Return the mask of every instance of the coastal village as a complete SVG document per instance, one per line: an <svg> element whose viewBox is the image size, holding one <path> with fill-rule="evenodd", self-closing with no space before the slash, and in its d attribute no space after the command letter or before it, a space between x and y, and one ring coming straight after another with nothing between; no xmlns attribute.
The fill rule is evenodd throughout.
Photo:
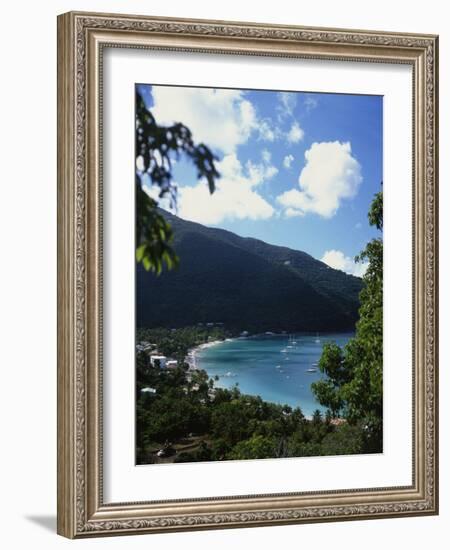
<svg viewBox="0 0 450 550"><path fill-rule="evenodd" d="M149 366L158 366L164 369L176 369L180 360L164 355L158 351L158 344L150 342L146 340L141 340L136 345L136 349L137 353L142 353L148 356ZM196 328L206 331L207 335L205 338L205 342L188 351L184 359L185 363L189 365L189 370L196 370L195 355L196 349L212 345L223 340L225 336L218 338L216 333L215 335L210 333L213 328L220 330L223 329L224 322L206 322L204 323L198 323ZM250 336L249 332L245 330L240 332L237 336L244 338ZM171 333L176 334L178 329L172 327ZM267 335L272 335L275 333L270 332L266 332Z"/></svg>
<svg viewBox="0 0 450 550"><path fill-rule="evenodd" d="M146 357L147 369L176 370L180 365L178 360L161 354L157 348L157 344L145 341L141 341L136 346L136 351ZM185 376L188 383L192 384L193 380L193 374L197 369L195 358L195 349L189 351L185 358L184 363L187 367ZM156 388L145 387L141 389L141 393L156 393ZM215 391L213 387L208 393L210 400L213 400L215 395ZM194 383L190 387L191 391L199 391L199 385ZM207 346L209 344L203 344L198 348ZM188 391L187 387L183 390ZM217 342L215 341L210 343L212 344Z"/></svg>
<svg viewBox="0 0 450 550"><path fill-rule="evenodd" d="M136 343L136 352L143 354L147 359L149 367L158 367L162 369L176 369L179 365L179 360L165 355L158 351L158 344L143 340ZM201 349L222 341L222 339L210 335L206 337L206 342L199 345L194 348L189 350L184 358L184 363L188 365L188 372L197 369L195 357L197 349ZM197 323L199 328L211 329L215 327L223 327L223 322L208 322L206 323ZM242 338L246 338L250 336L249 332L245 330L240 332L238 337ZM268 330L265 334L271 336L276 334ZM176 333L177 329L171 329L172 333Z"/></svg>
<svg viewBox="0 0 450 550"><path fill-rule="evenodd" d="M145 340L139 341L136 345L136 352L144 357L148 368L158 368L162 370L174 370L182 366L186 371L186 378L188 382L192 382L192 373L198 370L196 362L196 351L213 345L219 342L223 341L224 337L219 338L215 335L209 334L210 330L215 327L222 327L224 323L216 323L211 322L207 323L198 323L199 329L206 329L205 341L199 344L194 345L182 353L182 360L163 353L158 349L158 344ZM248 331L243 331L240 336L245 338L249 335ZM178 329L171 329L171 334L176 335Z"/></svg>

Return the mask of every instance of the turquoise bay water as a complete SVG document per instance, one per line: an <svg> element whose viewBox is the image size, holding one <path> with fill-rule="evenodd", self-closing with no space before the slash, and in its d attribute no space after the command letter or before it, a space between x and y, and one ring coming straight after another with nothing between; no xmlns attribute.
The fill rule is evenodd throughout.
<svg viewBox="0 0 450 550"><path fill-rule="evenodd" d="M276 403L287 404L293 407L300 406L305 416L310 416L315 409L324 410L315 400L310 387L311 383L318 380L323 376L317 368L323 346L327 342L335 342L342 347L355 333L331 333L323 335L314 335L310 334L259 336L229 340L198 350L196 354L196 362L198 367L207 371L210 377L218 375L220 380L215 384L220 387L232 388L237 382L242 393L256 395L260 395L263 400Z"/></svg>

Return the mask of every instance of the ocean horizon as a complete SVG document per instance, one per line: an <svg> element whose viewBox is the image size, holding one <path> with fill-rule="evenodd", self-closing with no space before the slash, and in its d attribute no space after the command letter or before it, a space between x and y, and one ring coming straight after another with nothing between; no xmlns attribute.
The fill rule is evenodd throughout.
<svg viewBox="0 0 450 550"><path fill-rule="evenodd" d="M325 409L316 401L311 389L311 383L325 377L317 367L325 343L330 342L343 346L354 336L354 332L343 333L263 335L229 339L199 348L195 353L196 366L206 371L210 377L218 376L219 380L215 382L215 386L230 389L237 384L243 394L258 395L265 401L301 408L304 415L310 417L317 408L324 413Z"/></svg>

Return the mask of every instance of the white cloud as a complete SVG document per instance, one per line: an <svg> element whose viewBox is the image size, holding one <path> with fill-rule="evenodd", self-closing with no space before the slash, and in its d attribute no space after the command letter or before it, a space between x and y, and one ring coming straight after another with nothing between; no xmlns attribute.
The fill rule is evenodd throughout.
<svg viewBox="0 0 450 550"><path fill-rule="evenodd" d="M259 164L255 164L249 161L244 168L234 153L226 156L218 165L218 169L221 174L221 178L217 182L214 194L210 194L205 182L200 182L192 187L180 187L178 191L178 215L185 219L205 224L216 225L224 220L245 219L250 219L254 220L271 218L274 213L274 209L255 189L259 185L276 174L277 169L270 164L270 159Z"/></svg>
<svg viewBox="0 0 450 550"><path fill-rule="evenodd" d="M255 164L251 161L246 162L246 167L248 174L248 178L249 182L253 185L257 185L274 177L278 173L278 169L274 165L261 163L262 164Z"/></svg>
<svg viewBox="0 0 450 550"><path fill-rule="evenodd" d="M303 217L305 214L300 210L294 208L288 207L284 212L285 217L289 218L296 217Z"/></svg>
<svg viewBox="0 0 450 550"><path fill-rule="evenodd" d="M261 154L261 156L264 162L269 163L271 160L271 152L266 149L264 149Z"/></svg>
<svg viewBox="0 0 450 550"><path fill-rule="evenodd" d="M294 161L294 157L292 154L288 154L290 155L285 156L283 160L283 165L286 169L290 169L293 161Z"/></svg>
<svg viewBox="0 0 450 550"><path fill-rule="evenodd" d="M253 131L261 141L273 142L281 137L282 133L270 118L259 118L254 106L246 97L244 91L219 89L179 87L153 86L152 93L154 104L151 110L159 124L167 125L176 122L180 122L184 124L191 130L195 141L204 143L208 146L225 154L229 154L235 151L238 145L246 143Z"/></svg>
<svg viewBox="0 0 450 550"><path fill-rule="evenodd" d="M265 118L267 119L262 119L257 121L255 128L258 134L258 138L263 141L273 142L279 138L281 134L281 130L275 125L271 119Z"/></svg>
<svg viewBox="0 0 450 550"><path fill-rule="evenodd" d="M277 96L279 103L277 106L278 118L281 122L285 117L292 116L297 103L297 94L290 92L278 92Z"/></svg>
<svg viewBox="0 0 450 550"><path fill-rule="evenodd" d="M301 213L315 213L327 218L332 217L338 209L342 200L354 197L362 180L360 163L351 155L351 146L349 142L344 143L332 142L313 143L310 149L305 152L306 163L299 176L299 189L294 188L278 196L277 200L283 207L297 210Z"/></svg>
<svg viewBox="0 0 450 550"><path fill-rule="evenodd" d="M273 178L278 172L278 168L271 163L271 153L265 148L261 153L262 162L257 164L248 159L246 166L247 171L248 175L248 180L251 185L254 186L260 185L263 181L267 181Z"/></svg>
<svg viewBox="0 0 450 550"><path fill-rule="evenodd" d="M325 252L322 258L321 257L321 261L325 263L332 268L337 269L356 276L361 277L366 273L368 266L368 262L356 263L353 259L349 257L344 255L342 251L332 249Z"/></svg>
<svg viewBox="0 0 450 550"><path fill-rule="evenodd" d="M211 148L216 148L226 154L233 152L237 146L247 141L252 131L258 129L259 123L255 110L251 102L246 98L243 91L235 90L178 87L154 86L152 90L154 105L151 110L159 124L170 124L174 122L183 122L192 132L195 142L203 142Z"/></svg>
<svg viewBox="0 0 450 550"><path fill-rule="evenodd" d="M304 137L304 132L303 130L298 123L299 122L293 122L293 123L287 135L287 139L289 143L297 143L301 141Z"/></svg>
<svg viewBox="0 0 450 550"><path fill-rule="evenodd" d="M318 106L318 101L315 97L311 96L307 96L304 101L305 109L306 107L306 112L309 112L314 109Z"/></svg>

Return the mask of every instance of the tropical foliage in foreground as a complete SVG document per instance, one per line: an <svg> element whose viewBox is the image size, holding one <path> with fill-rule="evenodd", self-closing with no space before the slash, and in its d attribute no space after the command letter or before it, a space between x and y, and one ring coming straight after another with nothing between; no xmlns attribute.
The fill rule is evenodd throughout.
<svg viewBox="0 0 450 550"><path fill-rule="evenodd" d="M158 210L156 201L147 194L144 189L145 183L157 189L159 198L168 198L172 207L176 206L177 187L172 180L172 162L182 155L193 163L196 169L198 178L206 180L210 193L214 193L216 180L220 177L215 165L216 157L206 145L195 143L190 129L180 122L167 126L159 125L151 112L146 106L141 94L137 90L136 95L136 140L135 144L136 158L136 258L146 269L160 274L165 264L169 270L178 264L178 257L172 246L173 233L170 225Z"/></svg>
<svg viewBox="0 0 450 550"><path fill-rule="evenodd" d="M335 344L324 345L323 353L319 363L319 368L327 377L311 385L319 402L328 408L331 415L344 417L350 425L364 424L363 450L369 452L382 452L382 431L383 395L382 391L383 345L383 245L381 237L370 241L357 259L368 261L368 269L363 278L365 284L360 294L359 320L356 325L356 334L343 349ZM383 224L383 207L382 192L375 196L368 215L369 223L381 231Z"/></svg>

